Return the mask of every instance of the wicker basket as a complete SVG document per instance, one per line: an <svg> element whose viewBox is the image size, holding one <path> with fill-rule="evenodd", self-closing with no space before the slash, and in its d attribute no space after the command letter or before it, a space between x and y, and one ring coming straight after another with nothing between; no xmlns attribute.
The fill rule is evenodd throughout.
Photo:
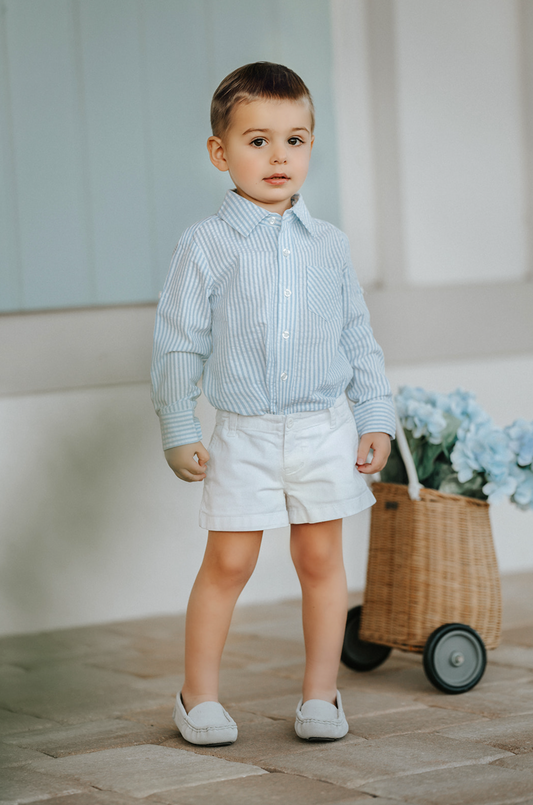
<svg viewBox="0 0 533 805"><path fill-rule="evenodd" d="M501 596L499 576L489 517L489 505L485 501L419 488L419 499L413 499L406 485L374 483L372 489L377 501L372 510L370 543L365 594L359 635L361 640L421 653L430 634L438 627L448 623L462 623L470 626L479 633L487 649L497 648L501 631Z"/></svg>

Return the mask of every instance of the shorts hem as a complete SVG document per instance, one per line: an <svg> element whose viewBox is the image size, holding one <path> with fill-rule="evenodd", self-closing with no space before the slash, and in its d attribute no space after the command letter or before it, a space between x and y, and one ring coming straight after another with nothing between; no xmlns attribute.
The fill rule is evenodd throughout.
<svg viewBox="0 0 533 805"><path fill-rule="evenodd" d="M293 507L289 509L289 518L291 524L312 523L325 521L342 518L357 514L366 509L371 507L377 500L368 488L356 498L345 501L329 504L311 509L297 508Z"/></svg>
<svg viewBox="0 0 533 805"><path fill-rule="evenodd" d="M212 515L203 510L200 510L199 519L199 526L207 530L230 531L246 531L265 530L283 527L289 525L289 516L286 509L277 513L269 514L268 513L251 515Z"/></svg>
<svg viewBox="0 0 533 805"><path fill-rule="evenodd" d="M199 516L199 526L207 530L230 531L243 531L266 530L284 527L293 524L312 523L344 518L358 513L372 506L377 501L372 492L368 488L355 499L329 504L309 510L301 507L291 507L287 510L272 514L240 515L213 515L201 510Z"/></svg>

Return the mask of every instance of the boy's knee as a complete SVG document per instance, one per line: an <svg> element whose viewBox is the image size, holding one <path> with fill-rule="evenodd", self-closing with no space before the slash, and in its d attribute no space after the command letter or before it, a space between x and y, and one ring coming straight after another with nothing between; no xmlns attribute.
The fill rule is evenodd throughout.
<svg viewBox="0 0 533 805"><path fill-rule="evenodd" d="M291 540L291 553L293 562L298 575L312 581L318 581L328 578L331 574L336 572L343 563L342 554L342 541L335 536L331 539L325 534L317 536L316 532L307 531L304 529L294 530Z"/></svg>
<svg viewBox="0 0 533 805"><path fill-rule="evenodd" d="M292 552L293 562L299 576L318 581L327 578L332 573L336 571L339 563L337 557L332 556L330 551L321 546L303 546Z"/></svg>
<svg viewBox="0 0 533 805"><path fill-rule="evenodd" d="M215 574L218 582L232 586L244 585L248 580L252 574L256 564L257 557L248 553L232 552L217 552L216 555L211 557L209 565L211 572Z"/></svg>

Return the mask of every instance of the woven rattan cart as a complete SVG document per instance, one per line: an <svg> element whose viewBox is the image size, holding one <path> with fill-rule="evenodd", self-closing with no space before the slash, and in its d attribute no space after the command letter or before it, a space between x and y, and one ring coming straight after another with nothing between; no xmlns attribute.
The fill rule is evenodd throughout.
<svg viewBox="0 0 533 805"><path fill-rule="evenodd" d="M452 694L461 693L473 688L482 677L486 666L486 649L497 648L501 632L501 596L499 576L489 517L489 504L485 501L421 488L402 427L398 419L397 430L398 445L409 476L409 486L376 482L371 487L377 501L372 509L369 555L363 605L355 607L348 612L342 655L343 663L356 671L369 671L383 664L393 648L423 654L424 669L430 682L441 691Z"/></svg>

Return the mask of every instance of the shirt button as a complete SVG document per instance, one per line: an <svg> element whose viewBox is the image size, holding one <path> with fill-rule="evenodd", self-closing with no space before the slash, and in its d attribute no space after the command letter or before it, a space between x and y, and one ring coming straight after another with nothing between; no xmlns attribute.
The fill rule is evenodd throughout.
<svg viewBox="0 0 533 805"><path fill-rule="evenodd" d="M271 216L268 220L269 224L274 225L276 224L276 218L272 217Z"/></svg>
<svg viewBox="0 0 533 805"><path fill-rule="evenodd" d="M284 331L282 335L283 335L283 338L288 339L289 337L289 331Z"/></svg>
<svg viewBox="0 0 533 805"><path fill-rule="evenodd" d="M284 248L282 254L286 257L288 257L291 253L290 249L286 248Z"/></svg>
<svg viewBox="0 0 533 805"><path fill-rule="evenodd" d="M291 290L287 288L288 289L285 289L284 294L287 298L288 297L291 295Z"/></svg>
<svg viewBox="0 0 533 805"><path fill-rule="evenodd" d="M286 372L283 372L280 377L281 377L281 380L284 381L286 380L288 376Z"/></svg>

